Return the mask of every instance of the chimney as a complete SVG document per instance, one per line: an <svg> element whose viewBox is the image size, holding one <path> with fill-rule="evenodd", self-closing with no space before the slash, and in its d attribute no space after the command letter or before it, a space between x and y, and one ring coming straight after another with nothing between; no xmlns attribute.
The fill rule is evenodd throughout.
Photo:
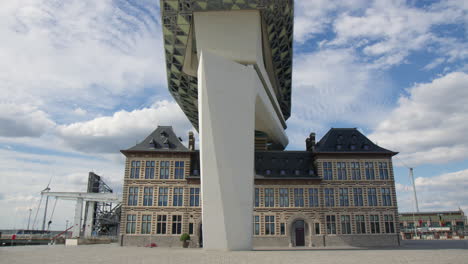
<svg viewBox="0 0 468 264"><path fill-rule="evenodd" d="M306 150L309 151L313 151L316 141L315 143L315 133L310 133L309 137L306 140Z"/></svg>
<svg viewBox="0 0 468 264"><path fill-rule="evenodd" d="M195 142L194 135L192 131L189 131L189 133L188 146L189 150L194 151L195 149Z"/></svg>

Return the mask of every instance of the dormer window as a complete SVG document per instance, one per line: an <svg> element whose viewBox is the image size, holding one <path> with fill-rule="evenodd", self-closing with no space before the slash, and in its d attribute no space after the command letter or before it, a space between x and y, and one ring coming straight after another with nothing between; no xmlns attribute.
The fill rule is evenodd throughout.
<svg viewBox="0 0 468 264"><path fill-rule="evenodd" d="M342 145L341 144L337 144L336 146L336 150L341 150L342 149Z"/></svg>
<svg viewBox="0 0 468 264"><path fill-rule="evenodd" d="M370 148L371 147L367 144L363 145L363 147L364 150L369 150Z"/></svg>
<svg viewBox="0 0 468 264"><path fill-rule="evenodd" d="M314 175L314 170L309 170L309 175Z"/></svg>
<svg viewBox="0 0 468 264"><path fill-rule="evenodd" d="M340 144L343 142L343 137L340 133L340 135L338 135L337 139L337 143Z"/></svg>
<svg viewBox="0 0 468 264"><path fill-rule="evenodd" d="M271 175L271 170L266 170L265 173L267 175Z"/></svg>
<svg viewBox="0 0 468 264"><path fill-rule="evenodd" d="M295 170L295 175L298 176L300 175L300 170Z"/></svg>
<svg viewBox="0 0 468 264"><path fill-rule="evenodd" d="M350 147L351 150L356 150L356 145L355 144L351 144Z"/></svg>
<svg viewBox="0 0 468 264"><path fill-rule="evenodd" d="M163 147L165 148L169 148L170 147L170 143L168 139L166 138L163 143Z"/></svg>
<svg viewBox="0 0 468 264"><path fill-rule="evenodd" d="M196 176L200 175L199 174L199 171L196 169L193 170L193 175Z"/></svg>
<svg viewBox="0 0 468 264"><path fill-rule="evenodd" d="M285 175L286 174L285 170L280 170L280 175Z"/></svg>

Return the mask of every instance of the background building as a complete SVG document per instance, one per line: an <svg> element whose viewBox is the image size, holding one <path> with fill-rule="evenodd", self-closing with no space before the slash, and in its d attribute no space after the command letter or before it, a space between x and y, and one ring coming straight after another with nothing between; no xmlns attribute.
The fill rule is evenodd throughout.
<svg viewBox="0 0 468 264"><path fill-rule="evenodd" d="M313 133L306 139L306 151L283 151L271 150L266 140L262 140L262 133L256 133L254 204L253 230L238 230L238 232L253 232L254 247L288 247L301 246L316 247L345 245L360 246L399 245L399 230L392 158L396 153L382 148L374 144L356 129L342 129L332 128L317 144ZM189 135L188 148L183 145L170 126L160 126L139 144L122 152L126 157L122 208L121 237L123 245L144 245L155 242L160 246L181 246L179 238L182 233L189 233L192 239L191 247L202 247L202 233L199 153L195 148L193 134Z"/></svg>
<svg viewBox="0 0 468 264"><path fill-rule="evenodd" d="M423 212L414 212L400 213L399 217L400 223L399 222L402 239L457 239L464 238L466 231L465 227L467 223L467 219L463 211L460 209L457 211L445 211Z"/></svg>

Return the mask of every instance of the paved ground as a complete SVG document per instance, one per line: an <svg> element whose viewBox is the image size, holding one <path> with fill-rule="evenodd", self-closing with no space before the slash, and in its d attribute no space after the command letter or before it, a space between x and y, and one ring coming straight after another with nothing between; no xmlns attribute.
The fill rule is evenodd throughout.
<svg viewBox="0 0 468 264"><path fill-rule="evenodd" d="M361 264L374 263L382 264L389 263L422 263L426 264L437 263L468 263L468 240L460 241L408 241L400 248L358 249L353 248L343 249L320 249L270 250L266 249L242 252L211 252L200 249L179 249L157 248L125 247L120 247L116 245L92 245L73 247L66 247L62 245L52 246L38 246L6 247L0 248L0 263L11 264L32 264L45 263L49 264L108 263L116 264L179 263L205 263L209 264L228 263L238 264L245 263L290 263L294 264L303 263L357 263Z"/></svg>

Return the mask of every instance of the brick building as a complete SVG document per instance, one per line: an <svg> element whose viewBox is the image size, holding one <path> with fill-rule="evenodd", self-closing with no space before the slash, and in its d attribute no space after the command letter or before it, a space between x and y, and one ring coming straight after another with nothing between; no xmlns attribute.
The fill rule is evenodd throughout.
<svg viewBox="0 0 468 264"><path fill-rule="evenodd" d="M287 151L273 150L261 133L256 133L255 148L255 179L253 223L253 230L238 230L253 233L254 247L294 247L298 246L315 247L350 245L355 246L399 245L399 227L392 160L396 153L377 146L356 129L342 129L332 128L317 144L313 133L306 140L306 151ZM179 238L182 233L190 233L192 247L202 247L201 220L201 203L202 195L200 185L199 153L195 148L193 134L189 135L188 147L183 145L170 126L160 126L140 143L129 149L120 151L126 156L121 227L122 245L144 245L154 242L160 246L181 247Z"/></svg>

